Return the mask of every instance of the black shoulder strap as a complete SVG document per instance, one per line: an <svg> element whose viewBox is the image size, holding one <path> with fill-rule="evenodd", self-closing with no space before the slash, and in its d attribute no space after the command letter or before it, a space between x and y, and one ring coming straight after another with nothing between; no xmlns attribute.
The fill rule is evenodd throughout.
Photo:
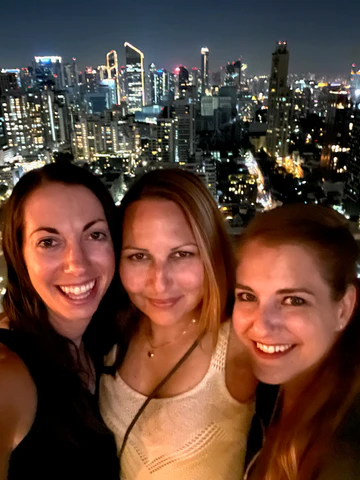
<svg viewBox="0 0 360 480"><path fill-rule="evenodd" d="M119 459L121 465L121 458L129 436L134 426L146 407L149 403L157 394L163 386L185 361L190 355L199 343L203 335L200 335L186 352L177 363L158 385L154 389L139 409L126 431L122 445L120 450Z"/></svg>

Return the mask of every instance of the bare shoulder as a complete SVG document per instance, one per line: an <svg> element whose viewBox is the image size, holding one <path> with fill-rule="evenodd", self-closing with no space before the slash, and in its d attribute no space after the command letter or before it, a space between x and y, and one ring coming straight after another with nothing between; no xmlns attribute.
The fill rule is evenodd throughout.
<svg viewBox="0 0 360 480"><path fill-rule="evenodd" d="M239 340L234 331L230 322L230 331L229 338L226 361L226 385L231 395L240 402L245 403L255 398L256 389L258 382L253 373L249 355L247 350Z"/></svg>
<svg viewBox="0 0 360 480"><path fill-rule="evenodd" d="M0 316L0 328L9 329L9 320L5 313L1 313Z"/></svg>
<svg viewBox="0 0 360 480"><path fill-rule="evenodd" d="M28 433L34 421L37 407L37 393L35 385L27 368L18 355L10 350L4 345L0 343L0 429L1 433L0 438L0 462L2 457L14 449Z"/></svg>

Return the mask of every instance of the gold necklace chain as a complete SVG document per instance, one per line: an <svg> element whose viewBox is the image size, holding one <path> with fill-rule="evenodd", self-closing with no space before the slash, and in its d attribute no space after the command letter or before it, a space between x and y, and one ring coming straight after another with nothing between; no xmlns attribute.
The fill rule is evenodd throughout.
<svg viewBox="0 0 360 480"><path fill-rule="evenodd" d="M178 335L174 338L168 341L156 346L154 346L151 342L149 334L146 331L146 334L147 340L150 346L150 348L147 353L147 354L149 358L153 358L155 355L155 350L169 345L173 343L179 339L186 334L191 326L197 323L197 319L192 319L186 329L184 330Z"/></svg>

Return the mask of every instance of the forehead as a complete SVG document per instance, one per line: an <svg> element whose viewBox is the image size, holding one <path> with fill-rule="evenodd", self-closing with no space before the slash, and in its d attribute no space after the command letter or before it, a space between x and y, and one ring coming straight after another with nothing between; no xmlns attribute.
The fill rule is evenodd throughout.
<svg viewBox="0 0 360 480"><path fill-rule="evenodd" d="M297 287L300 282L304 286L325 284L315 254L310 251L310 249L299 245L289 244L284 244L276 246L268 246L258 241L251 241L242 249L237 269L237 280L249 286L253 283L261 285L266 285L268 289L273 288L286 288Z"/></svg>
<svg viewBox="0 0 360 480"><path fill-rule="evenodd" d="M60 221L68 220L69 221L80 221L85 224L89 221L94 220L94 217L104 217L104 211L101 203L94 193L83 185L68 185L60 183L51 182L38 188L28 196L24 204L23 216L25 229L32 225L36 225L41 224L45 226L51 226Z"/></svg>
<svg viewBox="0 0 360 480"><path fill-rule="evenodd" d="M194 236L190 225L181 207L174 202L164 199L150 198L137 201L133 203L127 208L124 219L123 230L123 238L147 238L174 237L184 240L194 241Z"/></svg>

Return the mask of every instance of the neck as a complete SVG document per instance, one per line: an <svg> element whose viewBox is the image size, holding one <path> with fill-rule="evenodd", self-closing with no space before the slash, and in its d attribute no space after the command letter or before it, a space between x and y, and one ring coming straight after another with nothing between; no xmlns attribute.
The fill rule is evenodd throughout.
<svg viewBox="0 0 360 480"><path fill-rule="evenodd" d="M193 336L198 333L198 322L193 322L193 320L197 320L197 316L193 315L185 318L173 325L159 325L147 318L147 325L144 327L147 328L148 335L152 343L155 347L164 343L173 341L177 339L180 341L182 336L188 338Z"/></svg>

